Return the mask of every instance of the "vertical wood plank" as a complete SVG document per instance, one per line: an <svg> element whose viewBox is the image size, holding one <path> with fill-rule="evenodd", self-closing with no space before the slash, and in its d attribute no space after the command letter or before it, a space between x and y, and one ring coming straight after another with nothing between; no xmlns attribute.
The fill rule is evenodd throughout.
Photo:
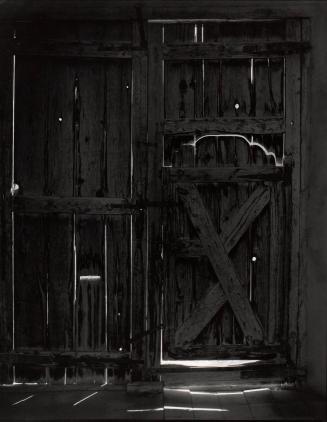
<svg viewBox="0 0 327 422"><path fill-rule="evenodd" d="M0 201L1 209L0 232L1 263L0 276L0 312L2 316L0 320L0 337L2 340L0 346L0 351L5 352L12 349L13 345L12 330L13 330L12 283L12 270L11 251L12 237L11 214L11 200L10 196L12 164L12 90L13 68L13 58L9 51L1 53L0 78L0 141L1 179L0 183L1 195ZM0 32L0 44L7 49L13 34L13 28L9 25L3 25Z"/></svg>
<svg viewBox="0 0 327 422"><path fill-rule="evenodd" d="M104 68L96 61L91 63L79 63L76 67L76 73L75 77L77 85L80 108L79 132L77 164L78 168L77 185L77 190L78 196L104 196L103 193L104 188L101 176L101 155L103 154L104 120L104 106L105 98L104 91L105 81Z"/></svg>
<svg viewBox="0 0 327 422"><path fill-rule="evenodd" d="M46 62L47 78L47 85L45 95L47 103L46 126L46 137L43 141L45 144L44 160L45 176L46 182L44 192L45 195L67 196L73 196L73 165L74 159L73 136L73 99L74 75L72 63L66 60L62 61L48 59ZM32 165L37 166L36 162Z"/></svg>
<svg viewBox="0 0 327 422"><path fill-rule="evenodd" d="M126 198L130 196L131 182L131 101L132 89L131 60L121 60L119 61L113 61L106 66L106 72L104 84L105 98L103 117L103 134L104 150L100 157L104 156L105 161L102 165L101 172L103 180L102 186L105 196L114 197Z"/></svg>
<svg viewBox="0 0 327 422"><path fill-rule="evenodd" d="M47 86L47 67L46 60L39 58L31 58L17 57L16 66L16 80L15 135L15 181L20 185L20 194L31 195L42 195L45 190L47 182L47 163L45 158L47 135L47 117L48 109Z"/></svg>
<svg viewBox="0 0 327 422"><path fill-rule="evenodd" d="M306 52L301 54L301 158L301 194L300 221L304 222L306 218L306 214L307 210L305 204L308 203L308 189L306 189L309 182L308 175L308 161L304 157L308 157L310 145L309 143L310 129L310 96L311 76L312 72L310 52ZM308 281L305 277L305 269L304 265L305 259L305 248L300 248L299 253L299 260L302 264L300 270L300 288L301 300L299 312L299 335L301 347L298 356L298 363L299 367L305 367L307 360L307 355L309 348L306 336L306 322L305 293ZM310 19L301 19L301 37L302 41L311 41L311 23ZM302 227L300 231L300 238L299 242L302 246L306 240L302 222Z"/></svg>
<svg viewBox="0 0 327 422"><path fill-rule="evenodd" d="M286 238L285 234L287 230L286 219L287 211L284 200L284 191L285 187L282 181L275 184L277 185L271 185L270 220L270 253L269 266L270 270L269 279L269 309L267 317L268 322L267 327L267 337L269 343L276 343L280 342L284 323L283 318L283 310L287 302L285 299L287 292L285 288L287 283L284 284L284 260L289 258L289 251L285 248Z"/></svg>
<svg viewBox="0 0 327 422"><path fill-rule="evenodd" d="M77 293L76 304L76 333L77 337L76 346L78 351L100 351L105 349L105 290L104 267L104 226L102 217L94 216L85 216L79 215L77 218L77 227L76 231L77 239L77 285L76 289Z"/></svg>
<svg viewBox="0 0 327 422"><path fill-rule="evenodd" d="M301 131L300 108L301 100L300 96L301 90L301 68L300 57L297 55L286 56L286 108L285 113L286 135L286 143L285 148L286 152L286 156L292 157L294 165L292 172L292 192L291 194L292 202L291 267L291 274L289 296L289 315L288 334L291 360L296 364L300 353L301 346L298 329L299 325L299 313L304 311L303 302L303 291L302 287L299 283L299 279L301 264L299 260L300 240L299 236L301 224L300 218L301 200L300 194L301 188ZM295 40L300 38L300 25L298 21L294 20L289 20L287 24L287 30L288 38Z"/></svg>
<svg viewBox="0 0 327 422"><path fill-rule="evenodd" d="M264 329L265 337L268 330L269 300L269 292L270 250L270 241L267 235L270 231L270 216L269 211L266 207L252 226L250 235L251 249L251 275L249 296L251 296L251 304L256 314L259 318ZM252 147L252 164L255 165L261 166L267 163L267 157L260 147ZM252 184L253 191L257 186L257 184Z"/></svg>
<svg viewBox="0 0 327 422"><path fill-rule="evenodd" d="M15 344L17 349L29 349L27 348L41 349L46 347L47 327L46 321L47 315L47 261L45 239L45 222L43 216L33 215L15 215L15 263L17 264L15 268Z"/></svg>
<svg viewBox="0 0 327 422"><path fill-rule="evenodd" d="M254 59L254 79L256 95L256 117L273 116L283 116L284 110L284 59Z"/></svg>
<svg viewBox="0 0 327 422"><path fill-rule="evenodd" d="M146 55L135 54L132 59L133 87L132 118L132 151L133 163L132 186L132 197L137 201L143 202L146 196L147 182L147 168L148 166L147 157L147 77L148 63ZM132 356L139 359L144 359L146 346L145 343L146 338L145 331L145 322L146 312L145 308L148 271L147 248L147 210L143 209L140 214L135 214L132 218L132 237L133 241L132 250L132 263L133 267L132 280L132 336L135 340L132 345ZM140 47L144 41L142 31L146 30L146 24L143 20L134 24L133 44Z"/></svg>
<svg viewBox="0 0 327 422"><path fill-rule="evenodd" d="M219 94L220 88L220 65L219 61L205 60L204 63L204 117L209 117L214 118L218 117L219 113L220 105L219 103L221 98Z"/></svg>
<svg viewBox="0 0 327 422"><path fill-rule="evenodd" d="M195 40L195 23L173 23L169 24L164 24L164 43L169 45L180 44L193 43Z"/></svg>
<svg viewBox="0 0 327 422"><path fill-rule="evenodd" d="M108 289L108 347L110 351L129 351L130 323L130 298L131 268L130 255L131 249L131 222L129 216L114 216L106 218L107 232L107 267Z"/></svg>
<svg viewBox="0 0 327 422"><path fill-rule="evenodd" d="M228 60L222 60L221 78L222 78L221 87L222 85L220 115L226 117L245 117L251 115L253 112L251 105L250 73L250 59L232 59Z"/></svg>
<svg viewBox="0 0 327 422"><path fill-rule="evenodd" d="M58 350L65 351L72 350L73 346L73 304L74 300L73 257L73 224L72 217L68 215L49 215L46 222L47 226L48 274L48 346L50 350Z"/></svg>
<svg viewBox="0 0 327 422"><path fill-rule="evenodd" d="M149 45L148 58L149 59L148 90L148 140L149 156L147 201L161 201L161 177L162 155L162 135L160 127L163 116L163 86L162 63L162 53L161 48L162 34L160 25L148 24ZM147 345L147 366L153 366L159 363L160 355L160 330L161 318L160 314L161 304L162 276L161 243L161 212L160 208L152 207L148 207L148 233L149 279L146 308L147 308L147 324L146 328L150 330Z"/></svg>
<svg viewBox="0 0 327 422"><path fill-rule="evenodd" d="M203 116L202 109L203 99L202 62L201 60L183 61L184 62L172 61L166 61L165 68L165 118L175 120L189 118L199 118Z"/></svg>

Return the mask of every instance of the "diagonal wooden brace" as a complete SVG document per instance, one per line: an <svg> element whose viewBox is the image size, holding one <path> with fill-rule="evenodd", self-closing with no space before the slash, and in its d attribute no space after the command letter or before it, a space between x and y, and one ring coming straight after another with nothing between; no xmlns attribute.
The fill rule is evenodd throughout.
<svg viewBox="0 0 327 422"><path fill-rule="evenodd" d="M222 235L218 235L207 212L195 185L185 184L178 184L178 191L183 200L191 220L198 234L204 249L220 282L209 288L191 314L176 331L175 340L176 346L180 346L187 342L194 340L228 299L245 335L257 340L262 340L262 330L259 322L254 314L243 288L238 278L228 254L233 248L269 202L270 198L270 192L268 188L258 187L245 202L236 214L222 228Z"/></svg>

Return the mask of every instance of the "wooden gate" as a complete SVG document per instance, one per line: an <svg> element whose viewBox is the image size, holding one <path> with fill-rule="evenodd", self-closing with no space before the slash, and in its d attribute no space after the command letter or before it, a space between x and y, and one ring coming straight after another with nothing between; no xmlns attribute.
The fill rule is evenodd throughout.
<svg viewBox="0 0 327 422"><path fill-rule="evenodd" d="M294 300L291 295L297 285L298 205L300 122L300 77L301 25L297 20L263 22L227 22L151 23L149 32L150 62L149 78L154 84L162 86L161 94L152 99L149 121L150 133L162 147L162 177L163 188L162 251L163 267L162 318L163 330L161 343L162 359L247 357L252 356L276 356L280 351L286 357L295 356L297 346L294 334Z"/></svg>

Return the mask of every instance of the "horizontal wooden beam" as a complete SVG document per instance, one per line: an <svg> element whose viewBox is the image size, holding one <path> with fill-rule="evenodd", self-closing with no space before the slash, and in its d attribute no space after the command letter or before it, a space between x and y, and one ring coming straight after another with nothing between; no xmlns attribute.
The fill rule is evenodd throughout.
<svg viewBox="0 0 327 422"><path fill-rule="evenodd" d="M280 57L286 55L299 53L310 49L310 43L306 42L279 42L257 43L248 43L244 44L240 43L228 44L213 43L197 44L185 44L178 46L163 46L163 54L165 60L178 60L201 59L208 59L213 60L223 58L229 58L236 57L240 58L265 57Z"/></svg>
<svg viewBox="0 0 327 422"><path fill-rule="evenodd" d="M279 167L268 165L270 166L254 166L234 167L228 166L213 168L183 168L163 167L163 177L166 182L200 183L208 184L213 183L244 182L271 181L288 180L290 173L290 167Z"/></svg>
<svg viewBox="0 0 327 422"><path fill-rule="evenodd" d="M171 121L173 120L166 120L163 124L163 134L175 134L192 133L200 135L207 134L231 133L250 134L279 134L285 132L285 123L283 118L252 118L227 118L205 119L200 119L194 120L188 119Z"/></svg>
<svg viewBox="0 0 327 422"><path fill-rule="evenodd" d="M18 196L13 199L13 207L15 212L20 213L70 213L75 212L83 214L129 214L134 211L137 211L136 205L125 199L117 198L109 198L65 197L54 197L44 196L40 197L26 196Z"/></svg>
<svg viewBox="0 0 327 422"><path fill-rule="evenodd" d="M87 58L130 59L136 54L140 54L145 51L127 44L110 44L106 45L100 44L91 45L93 44L70 43L57 43L29 44L21 44L13 46L11 51L13 54L25 56L45 56L58 57ZM4 47L8 50L9 46Z"/></svg>
<svg viewBox="0 0 327 422"><path fill-rule="evenodd" d="M112 363L113 364L117 363L118 364L124 363L128 364L132 362L137 363L140 361L132 361L129 356L129 352L109 352L87 353L63 352L65 353L47 352L34 353L32 352L14 352L10 353L0 353L0 363L5 363L10 365L15 364L37 365L46 366L58 365L60 366L71 365L81 363L88 364L99 364L103 365Z"/></svg>

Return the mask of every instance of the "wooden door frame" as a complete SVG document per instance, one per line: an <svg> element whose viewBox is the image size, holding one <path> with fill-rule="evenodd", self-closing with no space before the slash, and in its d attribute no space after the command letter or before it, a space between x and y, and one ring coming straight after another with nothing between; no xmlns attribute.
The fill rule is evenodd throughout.
<svg viewBox="0 0 327 422"><path fill-rule="evenodd" d="M305 367L305 317L304 290L305 286L303 276L301 262L301 244L304 239L303 210L301 206L303 199L301 188L303 183L302 171L305 161L303 153L307 147L304 143L308 139L309 123L308 109L309 79L308 75L309 55L302 47L310 43L310 24L309 19L297 19L287 18L287 32L289 39L293 41L295 49L292 54L288 47L284 46L286 76L285 77L285 130L285 159L292 162L292 220L290 298L288 314L289 359L299 368ZM149 21L148 26L149 52L148 81L149 79L148 98L149 109L148 114L148 137L153 148L149 154L149 168L153 165L154 171L149 174L149 185L155 199L159 200L161 177L159 170L163 162L162 140L163 136L163 89L157 89L163 86L163 61L165 57L180 58L177 50L166 48L161 43L161 26L166 20ZM156 210L148 213L153 218L148 222L158 227L150 234L149 243L149 287L152 293L156 291L154 304L157 308L162 293L163 269L160 260L154 258L160 256L158 240L160 228L155 220L160 217L160 211ZM149 339L147 347L147 365L151 367L159 367L161 356L160 352L161 340L156 331L149 334ZM162 317L155 313L149 317L152 327L162 325ZM209 122L201 123L194 123L203 132L213 130L215 126ZM215 130L222 130L228 128L228 122L222 122L222 127ZM210 59L214 55L209 50L206 53ZM188 19L187 22L196 22L198 19ZM164 125L169 131L169 123ZM182 123L178 129L183 130ZM236 132L232 125L230 130ZM178 22L186 21L181 18ZM155 73L150 69L156 69Z"/></svg>

